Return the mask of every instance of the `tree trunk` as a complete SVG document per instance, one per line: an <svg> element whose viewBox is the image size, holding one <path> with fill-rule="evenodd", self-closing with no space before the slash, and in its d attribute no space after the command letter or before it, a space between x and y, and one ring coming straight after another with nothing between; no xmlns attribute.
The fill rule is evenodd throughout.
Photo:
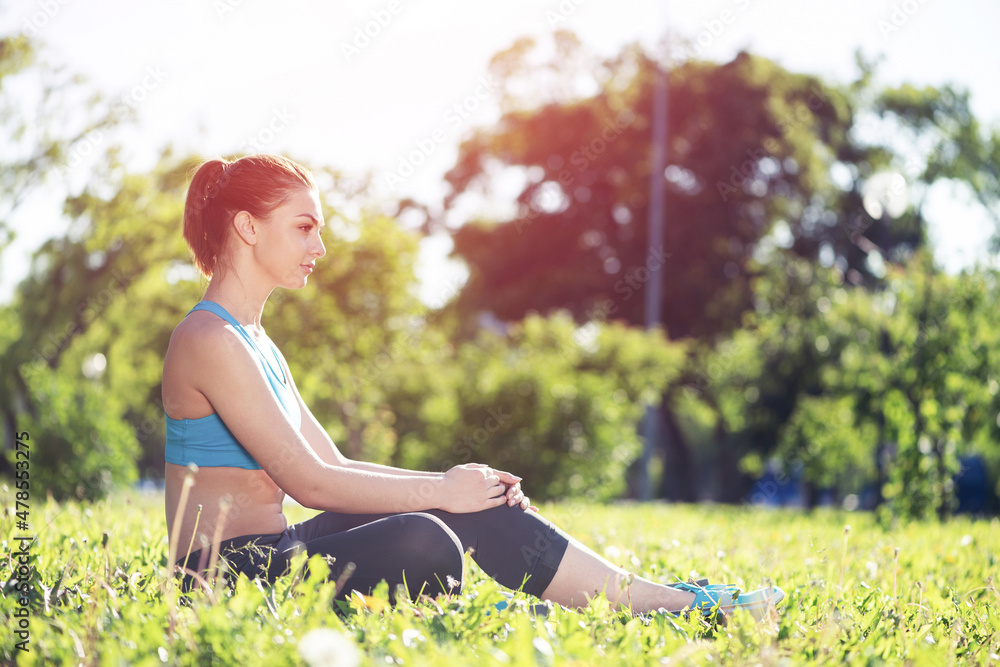
<svg viewBox="0 0 1000 667"><path fill-rule="evenodd" d="M941 495L937 509L938 517L940 521L945 521L951 516L951 503L954 492L952 488L953 482L947 468L945 460L945 449L946 445L944 439L938 438L935 442L934 452L937 466L938 480L941 485Z"/></svg>
<svg viewBox="0 0 1000 667"><path fill-rule="evenodd" d="M716 452L715 460L711 462L712 473L705 477L712 480L710 500L724 503L737 504L744 498L749 490L743 475L739 470L739 452L730 434L724 432L721 425L717 427Z"/></svg>
<svg viewBox="0 0 1000 667"><path fill-rule="evenodd" d="M674 502L693 502L698 500L695 488L694 471L690 449L678 424L667 396L665 396L658 412L663 422L662 437L659 444L662 450L664 464L658 496Z"/></svg>

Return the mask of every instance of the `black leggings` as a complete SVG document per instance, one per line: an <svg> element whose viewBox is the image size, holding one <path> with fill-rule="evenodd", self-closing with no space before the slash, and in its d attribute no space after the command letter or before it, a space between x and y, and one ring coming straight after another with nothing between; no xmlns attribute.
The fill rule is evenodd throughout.
<svg viewBox="0 0 1000 667"><path fill-rule="evenodd" d="M319 554L334 557L330 579L340 580L349 562L355 567L339 592L339 597L347 597L353 589L368 594L381 581L386 580L392 597L398 585L405 584L412 600L420 594L435 595L451 590L459 591L463 580L463 554L468 550L483 571L504 586L540 596L550 583L569 543L566 535L537 513L504 505L477 513L454 514L438 510L398 514L345 514L325 512L276 534L243 536L223 541L219 548L231 572L262 578L270 582L288 571L290 558L303 548L310 555ZM178 563L192 571L204 571L208 556L196 550ZM187 576L184 588L189 588L194 582Z"/></svg>

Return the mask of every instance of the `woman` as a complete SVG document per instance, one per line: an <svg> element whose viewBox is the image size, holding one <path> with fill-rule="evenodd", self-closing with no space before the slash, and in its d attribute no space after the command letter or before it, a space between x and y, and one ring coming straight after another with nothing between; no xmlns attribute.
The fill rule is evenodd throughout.
<svg viewBox="0 0 1000 667"><path fill-rule="evenodd" d="M203 572L212 554L222 554L232 570L272 581L286 571L291 555L300 550L334 557L333 573L344 596L355 589L365 593L385 579L393 593L403 584L410 596L438 594L462 585L464 552L469 551L484 571L502 584L569 607L583 607L591 596L604 593L613 605L638 611L747 607L758 617L784 594L774 587L732 598L738 589L728 586L662 585L634 576L610 564L541 517L523 493L519 477L481 464L458 465L443 473L418 472L347 459L336 447L300 397L286 362L262 328L261 312L273 288L301 289L326 251L321 237L324 221L314 180L306 168L279 156L253 155L232 162L210 160L199 167L188 190L183 231L199 269L210 281L203 299L174 330L165 359L162 389L167 423L166 466L166 511L172 554L189 574ZM286 493L304 506L323 511L312 519L289 527L281 508Z"/></svg>

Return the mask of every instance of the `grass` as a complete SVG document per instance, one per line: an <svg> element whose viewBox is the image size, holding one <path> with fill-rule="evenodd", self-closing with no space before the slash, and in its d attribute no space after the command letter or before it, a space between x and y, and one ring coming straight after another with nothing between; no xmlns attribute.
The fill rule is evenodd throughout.
<svg viewBox="0 0 1000 667"><path fill-rule="evenodd" d="M666 582L700 575L753 588L774 581L789 594L777 617L757 624L742 614L723 627L691 619L656 616L649 620L611 611L601 598L580 613L556 608L544 617L530 613L531 597L518 593L508 610L495 611L503 590L473 566L463 593L389 609L383 594L352 601L348 609L335 613L324 562L301 560L299 572L270 587L241 578L235 589L196 594L188 606L179 603L176 589L166 583L167 546L161 495L124 492L96 504L33 502L32 512L34 572L27 652L16 650L16 558L6 557L1 609L7 629L0 643L0 659L22 665L204 665L457 665L764 664L908 665L993 664L1000 662L1000 597L995 580L1000 546L1000 521L957 519L945 524L913 523L885 532L867 514L835 512L802 513L745 508L648 505L548 504L542 511L583 542L635 573ZM17 549L12 499L0 523L5 554ZM304 519L312 513L290 507L290 521Z"/></svg>

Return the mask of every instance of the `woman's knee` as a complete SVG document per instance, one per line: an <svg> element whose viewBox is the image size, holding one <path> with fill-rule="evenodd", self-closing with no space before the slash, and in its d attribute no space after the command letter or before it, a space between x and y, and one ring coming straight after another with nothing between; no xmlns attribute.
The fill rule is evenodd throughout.
<svg viewBox="0 0 1000 667"><path fill-rule="evenodd" d="M462 587L464 563L461 544L452 530L438 518L424 513L408 513L394 518L397 522L395 540L400 554L405 562L404 574L411 596L420 593L434 595L458 589Z"/></svg>
<svg viewBox="0 0 1000 667"><path fill-rule="evenodd" d="M399 524L395 528L395 538L401 550L405 551L411 556L422 557L439 561L444 565L457 566L461 568L463 552L461 542L452 530L440 518L424 513L408 513L395 517Z"/></svg>

